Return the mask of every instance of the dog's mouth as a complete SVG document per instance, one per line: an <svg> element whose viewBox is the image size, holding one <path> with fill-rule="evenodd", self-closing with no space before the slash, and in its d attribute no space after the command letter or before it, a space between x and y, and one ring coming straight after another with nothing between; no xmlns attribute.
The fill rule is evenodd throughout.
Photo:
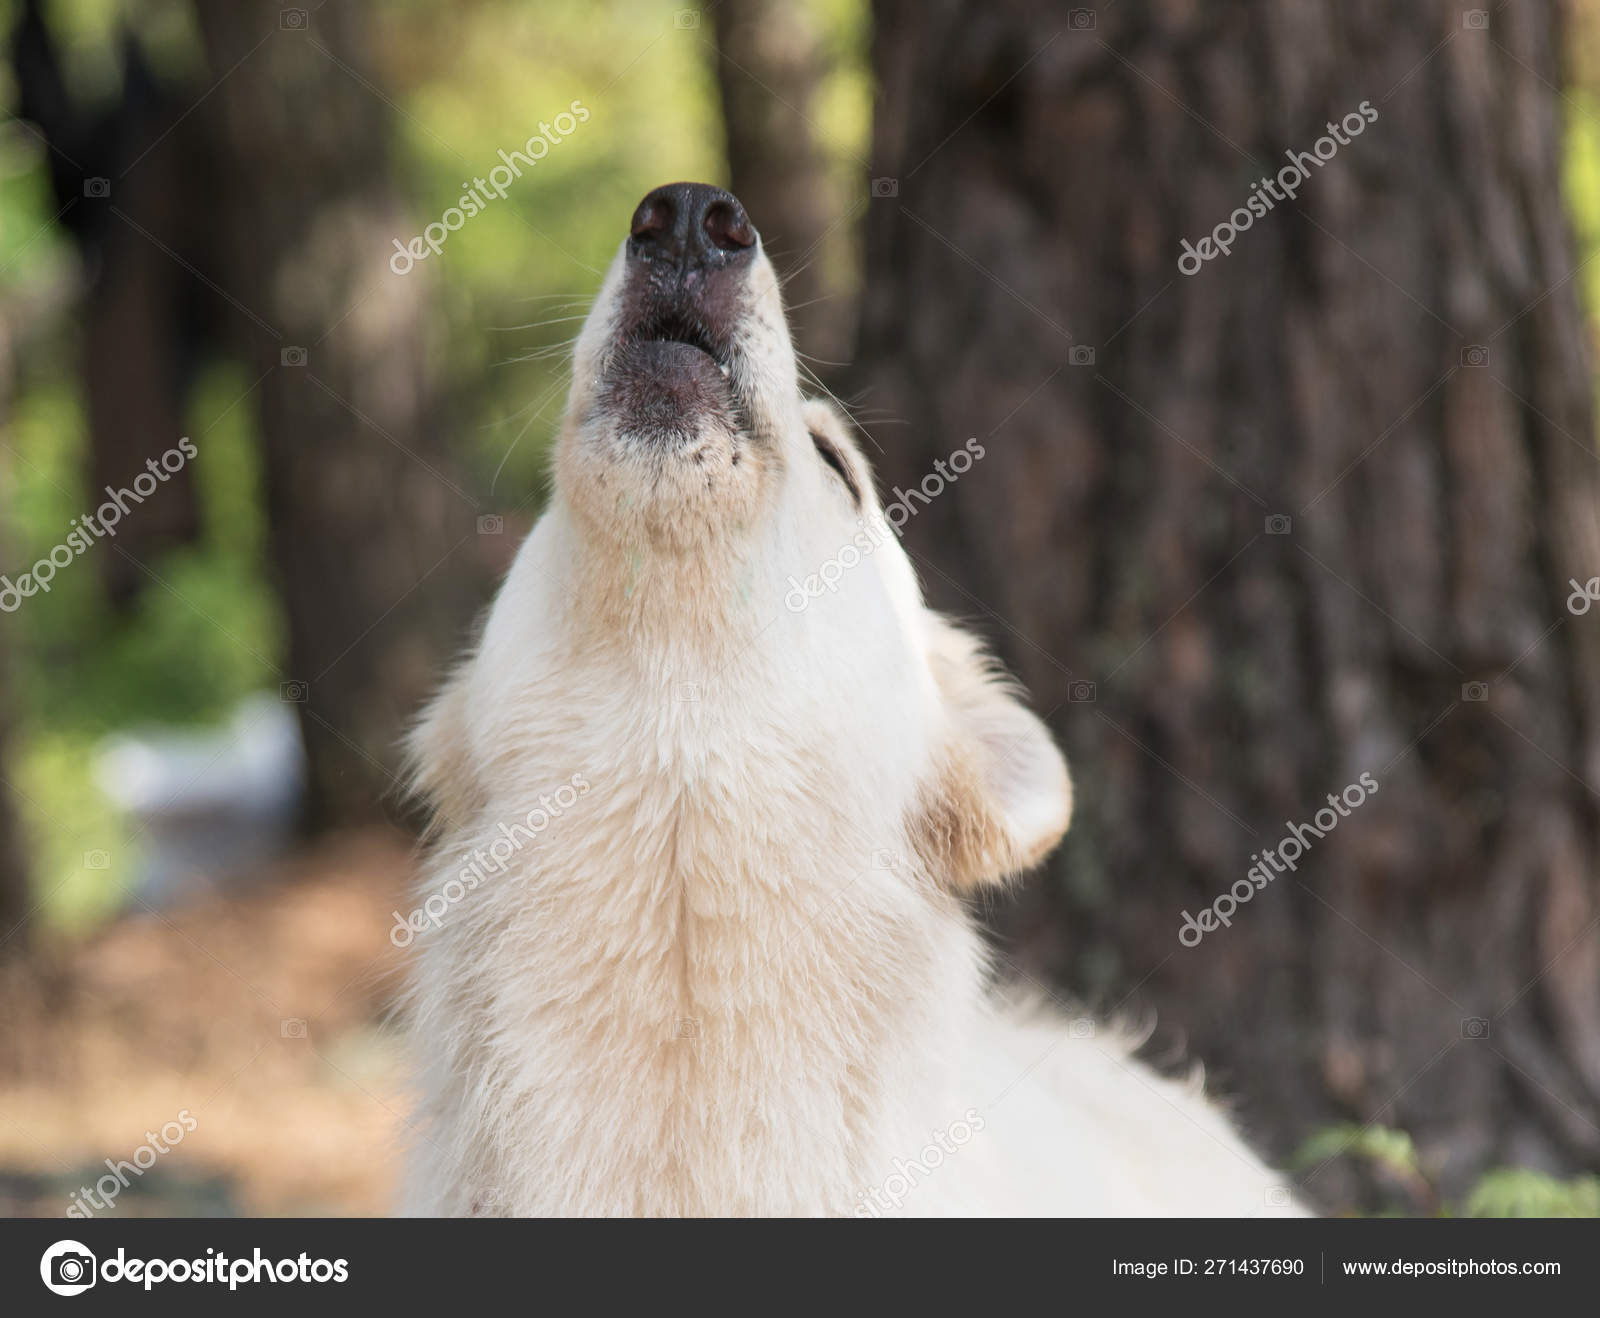
<svg viewBox="0 0 1600 1318"><path fill-rule="evenodd" d="M746 411L735 384L732 349L694 317L675 309L664 315L654 316L621 333L602 373L598 405L615 417L623 433L652 447L674 449L691 443L710 423L735 435L744 432Z"/></svg>
<svg viewBox="0 0 1600 1318"><path fill-rule="evenodd" d="M731 354L726 335L715 335L689 308L671 307L657 314L631 334L623 336L625 345L633 344L677 345L707 357L724 380L731 380Z"/></svg>

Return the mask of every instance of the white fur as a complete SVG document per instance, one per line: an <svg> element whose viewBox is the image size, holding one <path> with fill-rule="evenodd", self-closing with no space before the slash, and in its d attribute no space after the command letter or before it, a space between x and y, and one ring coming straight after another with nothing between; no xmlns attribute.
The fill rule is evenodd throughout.
<svg viewBox="0 0 1600 1318"><path fill-rule="evenodd" d="M1277 1184L1195 1089L1160 1079L1130 1058L1126 1040L986 993L986 957L961 894L1037 861L1064 832L1071 804L1065 765L1046 732L962 633L924 608L910 563L883 525L865 463L835 413L802 400L775 279L764 255L753 260L729 375L744 405L745 431L698 420L680 442L640 442L595 403L613 363L627 263L619 251L578 345L552 503L520 551L475 652L431 708L413 743L420 785L438 814L418 903L564 784L583 783L576 800L416 937L415 1031L424 1096L405 1207L420 1214L1260 1214L1277 1206ZM785 594L862 533L865 522L885 539L801 613L786 607ZM812 429L841 448L864 490L862 511L816 451Z"/></svg>

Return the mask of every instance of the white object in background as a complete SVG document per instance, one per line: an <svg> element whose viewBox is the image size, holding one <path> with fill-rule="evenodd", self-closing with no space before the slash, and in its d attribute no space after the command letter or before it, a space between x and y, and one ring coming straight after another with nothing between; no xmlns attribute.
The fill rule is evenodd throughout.
<svg viewBox="0 0 1600 1318"><path fill-rule="evenodd" d="M96 781L112 803L132 817L143 856L133 892L144 902L163 906L204 890L282 852L292 842L305 779L305 762L298 721L291 706L263 693L243 700L226 723L210 730L154 728L107 737L96 754Z"/></svg>

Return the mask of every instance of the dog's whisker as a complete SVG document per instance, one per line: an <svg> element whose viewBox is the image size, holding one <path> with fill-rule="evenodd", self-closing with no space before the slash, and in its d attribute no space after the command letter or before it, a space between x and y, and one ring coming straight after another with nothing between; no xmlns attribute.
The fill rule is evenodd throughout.
<svg viewBox="0 0 1600 1318"><path fill-rule="evenodd" d="M511 332L541 328L553 325L587 320L587 314L555 317L544 320L509 326L490 326L485 328L491 332Z"/></svg>
<svg viewBox="0 0 1600 1318"><path fill-rule="evenodd" d="M843 293L830 293L820 295L795 304L785 304L785 310L790 313L826 302L837 300L845 296Z"/></svg>
<svg viewBox="0 0 1600 1318"><path fill-rule="evenodd" d="M542 361L570 354L578 340L577 336L562 342L556 343L493 363L493 367L497 369L508 365Z"/></svg>

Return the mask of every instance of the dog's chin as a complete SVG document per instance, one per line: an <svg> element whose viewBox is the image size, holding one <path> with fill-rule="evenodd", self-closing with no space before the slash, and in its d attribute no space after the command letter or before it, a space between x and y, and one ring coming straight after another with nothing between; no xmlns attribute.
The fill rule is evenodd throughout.
<svg viewBox="0 0 1600 1318"><path fill-rule="evenodd" d="M557 453L557 484L570 507L582 517L594 548L623 547L633 556L642 540L656 551L687 555L702 566L711 552L731 550L745 534L770 483L775 460L765 447L751 442L746 412L733 382L715 357L696 344L664 339L633 339L617 345L599 370L594 395L574 408L577 420Z"/></svg>
<svg viewBox="0 0 1600 1318"><path fill-rule="evenodd" d="M627 343L616 351L605 373L596 401L596 409L626 441L659 451L672 452L687 449L708 433L736 434L742 429L741 412L726 370L705 350L687 342L652 339Z"/></svg>

